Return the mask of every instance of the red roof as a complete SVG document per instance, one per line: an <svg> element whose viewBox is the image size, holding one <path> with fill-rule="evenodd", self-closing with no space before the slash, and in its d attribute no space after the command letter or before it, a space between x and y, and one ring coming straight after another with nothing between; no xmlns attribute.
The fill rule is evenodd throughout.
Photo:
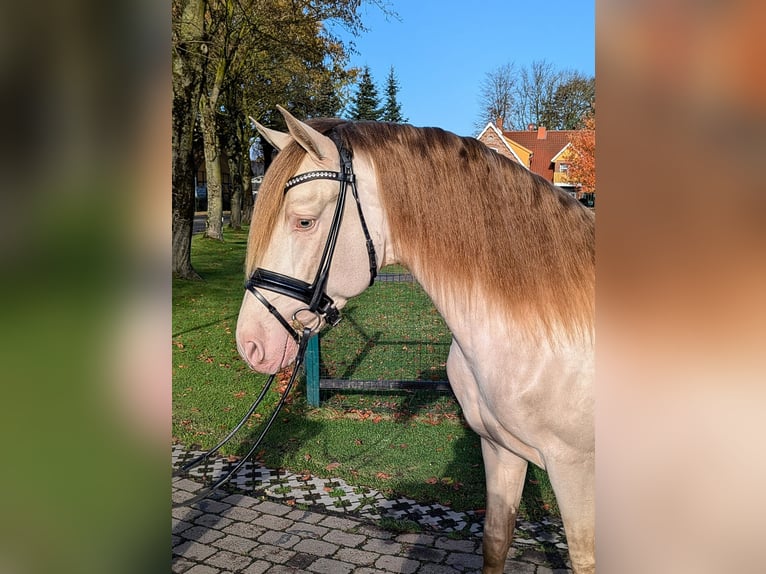
<svg viewBox="0 0 766 574"><path fill-rule="evenodd" d="M530 170L544 177L552 182L554 178L554 167L551 161L571 140L572 135L578 132L571 130L549 131L544 128L539 128L535 130L513 131L503 131L503 136L525 147L533 152Z"/></svg>

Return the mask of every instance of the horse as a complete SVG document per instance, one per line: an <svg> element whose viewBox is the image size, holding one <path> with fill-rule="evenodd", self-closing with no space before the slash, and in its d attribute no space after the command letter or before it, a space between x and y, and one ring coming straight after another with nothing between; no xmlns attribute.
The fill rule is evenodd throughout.
<svg viewBox="0 0 766 574"><path fill-rule="evenodd" d="M280 106L289 132L266 128L251 118L260 134L279 151L262 182L249 233L245 262L246 288L236 327L237 349L249 366L257 372L274 373L294 363L302 342L327 325L336 323L345 303L371 285L380 267L396 263L406 266L427 293L451 330L452 340L447 363L448 379L468 424L480 437L486 480L486 508L482 549L484 574L502 573L511 543L528 462L547 470L561 513L573 571L580 574L595 572L594 447L594 396L595 216L575 199L537 175L472 138L461 137L441 129L379 122L354 122L335 119L298 120Z"/></svg>

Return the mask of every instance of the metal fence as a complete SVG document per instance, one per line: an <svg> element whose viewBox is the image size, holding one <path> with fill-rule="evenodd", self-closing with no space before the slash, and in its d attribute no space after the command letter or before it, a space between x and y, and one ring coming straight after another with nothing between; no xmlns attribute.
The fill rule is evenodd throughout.
<svg viewBox="0 0 766 574"><path fill-rule="evenodd" d="M343 311L343 319L337 326L312 339L307 350L306 361L307 401L316 407L320 401L320 391L418 390L447 391L449 387L446 372L446 363L451 337L448 328L426 294L408 272L382 272L376 279L375 284L358 297L348 302Z"/></svg>

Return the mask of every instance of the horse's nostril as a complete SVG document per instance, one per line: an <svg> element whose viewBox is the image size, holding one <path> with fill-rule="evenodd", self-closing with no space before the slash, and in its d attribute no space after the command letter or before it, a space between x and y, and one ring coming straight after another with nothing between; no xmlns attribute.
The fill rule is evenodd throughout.
<svg viewBox="0 0 766 574"><path fill-rule="evenodd" d="M250 340L246 342L245 347L245 357L250 365L253 366L257 365L263 361L264 355L263 348L256 343L258 342Z"/></svg>

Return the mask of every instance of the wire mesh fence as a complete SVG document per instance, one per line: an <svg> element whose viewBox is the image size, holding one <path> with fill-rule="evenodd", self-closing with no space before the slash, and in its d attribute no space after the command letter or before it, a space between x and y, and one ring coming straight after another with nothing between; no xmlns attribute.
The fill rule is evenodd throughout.
<svg viewBox="0 0 766 574"><path fill-rule="evenodd" d="M325 397L328 392L347 391L417 390L449 391L446 370L446 364L451 338L449 330L426 293L404 268L392 268L379 275L374 284L361 295L348 303L343 312L343 319L337 326L322 334L318 342L318 367L314 366L314 378L309 373L308 384L317 387ZM316 389L314 403L320 399ZM313 371L310 364L307 373Z"/></svg>

